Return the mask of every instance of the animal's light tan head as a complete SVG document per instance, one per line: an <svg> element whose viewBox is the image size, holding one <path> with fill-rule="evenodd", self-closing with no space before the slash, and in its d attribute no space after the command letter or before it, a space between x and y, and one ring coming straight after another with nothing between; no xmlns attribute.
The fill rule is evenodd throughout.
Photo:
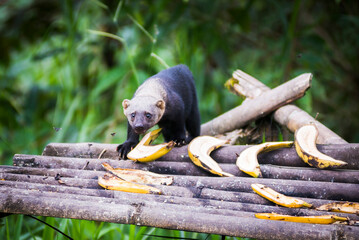
<svg viewBox="0 0 359 240"><path fill-rule="evenodd" d="M129 123L134 131L138 134L144 134L147 130L151 128L158 123L158 122L162 117L165 111L165 102L152 97L145 97L136 97L131 100L125 99L122 103L124 113L127 118Z"/></svg>

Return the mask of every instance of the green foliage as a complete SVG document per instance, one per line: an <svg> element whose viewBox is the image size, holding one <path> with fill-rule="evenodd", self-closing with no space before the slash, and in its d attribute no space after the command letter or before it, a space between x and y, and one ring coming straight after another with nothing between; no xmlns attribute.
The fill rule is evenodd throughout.
<svg viewBox="0 0 359 240"><path fill-rule="evenodd" d="M164 0L150 1L70 1L23 0L2 2L0 9L0 164L12 164L12 157L15 153L40 154L48 142L71 142L94 141L110 143L120 143L126 138L126 121L122 113L121 102L124 98L130 98L138 85L148 77L169 66L181 63L187 64L193 72L198 92L202 123L240 104L241 99L227 92L223 85L235 69L239 68L259 79L270 87L274 87L304 72L311 72L314 76L311 89L297 104L314 116L319 113L318 119L349 142L359 142L359 115L358 106L359 72L357 68L359 61L359 3L355 1L218 1L168 1ZM185 237L198 235L152 228L129 227L115 224L51 218L47 220L72 236L78 238L119 239L131 237L146 238L142 233ZM17 216L3 218L4 226L0 230L0 236L7 238L35 239L40 237L63 238L34 220ZM206 235L199 234L198 239L204 239Z"/></svg>

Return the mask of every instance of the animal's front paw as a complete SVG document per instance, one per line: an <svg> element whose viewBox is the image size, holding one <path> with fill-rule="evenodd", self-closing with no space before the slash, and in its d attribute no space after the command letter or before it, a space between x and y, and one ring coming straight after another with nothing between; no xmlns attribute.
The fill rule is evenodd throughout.
<svg viewBox="0 0 359 240"><path fill-rule="evenodd" d="M118 145L117 149L116 149L119 154L120 159L128 159L127 156L128 153L135 147L137 143L136 142L126 141L122 144Z"/></svg>
<svg viewBox="0 0 359 240"><path fill-rule="evenodd" d="M185 145L189 142L186 142L186 139L182 138L180 138L172 140L175 142L175 146L178 147L180 147Z"/></svg>

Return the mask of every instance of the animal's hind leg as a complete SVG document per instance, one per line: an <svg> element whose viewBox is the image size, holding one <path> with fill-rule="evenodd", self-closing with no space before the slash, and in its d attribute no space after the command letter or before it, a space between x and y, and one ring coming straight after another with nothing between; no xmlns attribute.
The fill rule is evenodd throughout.
<svg viewBox="0 0 359 240"><path fill-rule="evenodd" d="M186 120L186 127L188 134L186 141L188 143L194 138L200 135L200 128L201 130L200 123L200 116L198 108L198 106L193 106L188 118Z"/></svg>

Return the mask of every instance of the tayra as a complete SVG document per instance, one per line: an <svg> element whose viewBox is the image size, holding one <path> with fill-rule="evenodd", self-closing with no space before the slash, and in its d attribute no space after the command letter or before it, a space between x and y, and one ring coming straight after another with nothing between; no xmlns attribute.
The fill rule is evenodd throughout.
<svg viewBox="0 0 359 240"><path fill-rule="evenodd" d="M117 147L120 157L126 159L129 151L139 143L139 134L144 134L147 130L157 124L162 130L163 135L166 142L173 140L176 144L176 146L180 146L190 142L194 138L200 134L200 117L196 92L194 81L192 74L188 67L184 65L178 65L162 71L146 80L136 91L131 100L125 99L122 103L124 113L128 120L127 140L122 144Z"/></svg>

